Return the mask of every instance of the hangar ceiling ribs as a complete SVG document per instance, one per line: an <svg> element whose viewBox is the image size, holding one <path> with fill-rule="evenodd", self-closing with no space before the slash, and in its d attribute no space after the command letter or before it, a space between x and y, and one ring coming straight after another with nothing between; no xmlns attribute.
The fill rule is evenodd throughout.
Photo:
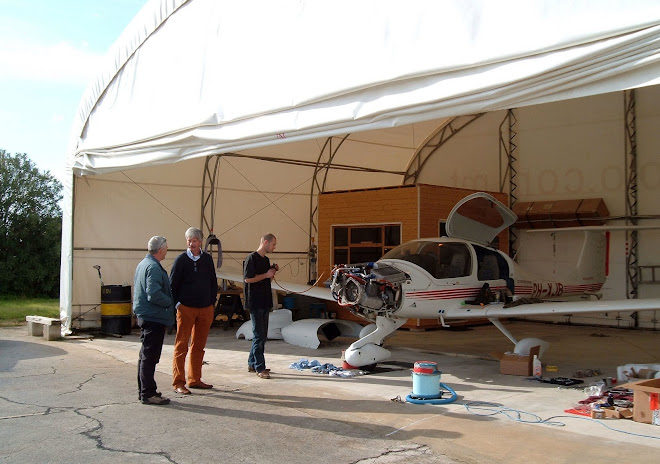
<svg viewBox="0 0 660 464"><path fill-rule="evenodd" d="M402 181L402 185L414 185L417 181L418 177L427 161L434 154L448 141L466 127L486 113L475 114L454 117L444 121L436 130L432 132L416 151L407 167L406 172Z"/></svg>

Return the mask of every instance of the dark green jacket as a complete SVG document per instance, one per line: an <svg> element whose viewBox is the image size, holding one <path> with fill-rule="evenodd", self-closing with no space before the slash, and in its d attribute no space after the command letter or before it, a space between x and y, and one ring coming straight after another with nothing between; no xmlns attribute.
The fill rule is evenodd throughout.
<svg viewBox="0 0 660 464"><path fill-rule="evenodd" d="M138 264L135 274L134 281L133 312L137 317L146 321L157 322L169 327L173 325L175 320L175 311L173 298L168 275L158 260L154 258L151 254L147 254L145 258Z"/></svg>

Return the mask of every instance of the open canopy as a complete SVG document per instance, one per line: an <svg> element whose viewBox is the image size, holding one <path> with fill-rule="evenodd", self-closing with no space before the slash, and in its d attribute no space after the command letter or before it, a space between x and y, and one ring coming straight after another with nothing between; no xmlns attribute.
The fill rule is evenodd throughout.
<svg viewBox="0 0 660 464"><path fill-rule="evenodd" d="M486 244L490 244L500 232L515 223L517 216L506 206L497 200L493 196L483 192L477 192L464 198L456 204L447 217L446 228L448 236Z"/></svg>

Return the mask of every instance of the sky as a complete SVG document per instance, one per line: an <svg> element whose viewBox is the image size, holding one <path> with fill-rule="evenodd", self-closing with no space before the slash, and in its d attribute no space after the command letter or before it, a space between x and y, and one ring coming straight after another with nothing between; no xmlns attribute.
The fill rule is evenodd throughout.
<svg viewBox="0 0 660 464"><path fill-rule="evenodd" d="M0 0L0 148L10 153L26 153L42 172L46 170L59 179L63 179L65 158L70 140L72 124L85 89L94 78L99 65L112 45L132 19L148 0Z"/></svg>

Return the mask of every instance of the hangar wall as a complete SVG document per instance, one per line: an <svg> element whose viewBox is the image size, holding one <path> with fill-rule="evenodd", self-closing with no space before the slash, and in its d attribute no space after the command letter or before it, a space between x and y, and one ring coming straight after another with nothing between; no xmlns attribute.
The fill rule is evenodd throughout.
<svg viewBox="0 0 660 464"><path fill-rule="evenodd" d="M74 236L73 275L74 282L72 308L73 327L97 327L100 323L100 284L97 272L92 266L100 264L103 283L107 285L133 285L133 275L136 264L145 256L148 239L155 235L164 235L168 240L169 252L162 265L168 270L178 251L185 248L184 233L188 225L199 223L199 175L182 175L181 165L175 164L156 168L137 169L129 171L103 175L79 177L75 178L73 232ZM186 169L192 172L200 172L204 160L193 160L186 165Z"/></svg>
<svg viewBox="0 0 660 464"><path fill-rule="evenodd" d="M74 225L73 319L83 314L86 321L101 318L95 306L100 303L98 276L92 266L101 264L104 284L131 284L135 266L146 252L146 241L153 235L166 235L171 250L164 262L166 269L185 246L183 234L188 226L200 226L201 182L205 159L200 158L178 163L111 174L75 178ZM603 197L613 217L625 214L624 110L622 92L516 109L518 124L518 201L529 201ZM216 182L215 229L225 249L225 266L239 269L246 254L256 248L260 235L270 231L278 237L277 256L283 281L307 282L309 266L308 257L310 202L314 167L234 157L222 157ZM487 113L448 142L428 161L417 182L478 190L498 191L506 162L499 154L499 127L506 112ZM639 210L642 215L658 214L660 195L660 136L655 129L660 124L660 86L637 89L637 132L639 173ZM561 273L574 266L581 235L577 232L558 235L521 233L518 262L540 273ZM402 172L422 139L412 131L409 147L402 147L409 156L404 162L387 140L362 140L350 150L339 150L333 162ZM326 178L325 191L400 185L402 176L392 173L331 170ZM625 233L611 233L610 275L603 289L606 298L625 298ZM660 231L644 231L640 233L640 264L660 264ZM322 151L318 140L291 145L288 157L300 159ZM660 296L660 285L640 286L640 298ZM603 323L618 325L630 322L613 315ZM253 155L268 153L268 148L249 151ZM144 212L157 213L146 222ZM642 316L654 320L653 311ZM599 322L590 317L584 322ZM315 195L310 203L315 207Z"/></svg>
<svg viewBox="0 0 660 464"><path fill-rule="evenodd" d="M603 197L612 217L626 215L626 196L625 117L623 92L608 94L515 109L518 124L517 147L517 197L519 201L532 201ZM453 139L429 162L417 181L455 187L494 190L499 188L500 157L498 148L499 138L498 126L505 116L503 111L486 114ZM660 134L656 129L660 123L660 86L636 89L636 107L639 215L660 215ZM542 275L561 275L575 266L582 239L582 232L568 232L556 234L519 232L520 242L517 259L520 264ZM626 299L626 237L624 231L612 231L610 237L609 276L603 288L603 296L608 299ZM638 231L640 265L660 265L660 231ZM615 325L627 326L633 322L627 317L614 314L609 316L593 315L570 318L572 322L598 323L604 319ZM640 285L640 298L659 297L660 285ZM657 313L641 313L642 325L657 328ZM660 219L639 222L643 225L659 225ZM624 225L626 221L608 221L609 225Z"/></svg>
<svg viewBox="0 0 660 464"><path fill-rule="evenodd" d="M205 159L201 158L178 163L109 174L75 178L74 215L72 328L100 327L100 282L94 265L100 265L104 285L131 285L136 264L145 256L148 239L154 235L164 235L168 240L169 252L162 264L168 272L174 259L185 247L184 231L190 226L201 227L202 181ZM310 197L314 168L227 156L221 159L217 172L214 223L214 232L222 242L224 254L223 266L240 272L244 257L258 247L260 237L269 231L278 237L277 253L270 259L280 266L279 280L301 283L308 282L309 260L308 254L309 238ZM375 173L365 174L344 171L329 183L342 189L357 185L393 185L399 180L391 174ZM309 150L319 150L314 144Z"/></svg>

